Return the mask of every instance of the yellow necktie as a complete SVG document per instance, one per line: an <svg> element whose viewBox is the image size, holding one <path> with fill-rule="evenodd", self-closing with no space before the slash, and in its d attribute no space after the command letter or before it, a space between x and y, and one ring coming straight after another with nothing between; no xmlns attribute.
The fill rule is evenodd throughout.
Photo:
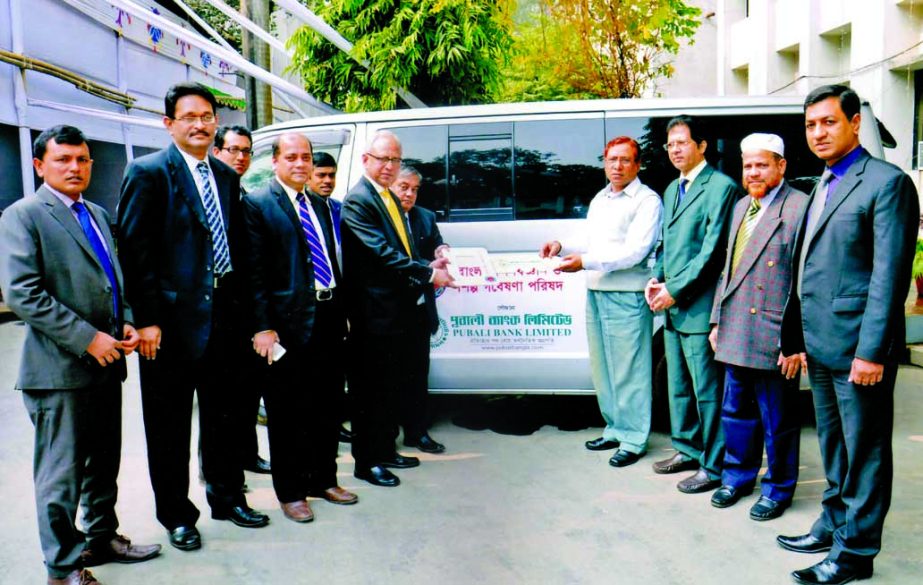
<svg viewBox="0 0 923 585"><path fill-rule="evenodd" d="M760 210L761 205L758 199L752 198L751 203L741 224L737 235L733 252L731 268L731 275L733 275L742 259L743 253L748 243L757 222L756 218Z"/></svg>
<svg viewBox="0 0 923 585"><path fill-rule="evenodd" d="M411 253L409 242L401 214L390 195L390 191L386 189L381 192L383 200L392 221L397 231L406 252L410 257Z"/></svg>

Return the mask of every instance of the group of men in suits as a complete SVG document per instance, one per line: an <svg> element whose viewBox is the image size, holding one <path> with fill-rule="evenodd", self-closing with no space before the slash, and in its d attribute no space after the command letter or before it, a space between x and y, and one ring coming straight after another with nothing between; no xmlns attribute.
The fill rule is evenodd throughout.
<svg viewBox="0 0 923 585"><path fill-rule="evenodd" d="M795 582L830 585L870 577L891 495L893 395L897 366L904 344L903 302L908 288L919 218L919 202L911 180L896 167L869 155L859 143L860 101L854 90L837 85L816 88L805 99L806 139L811 150L827 167L811 196L794 189L783 180L786 167L784 144L775 134L755 133L741 141L744 198L735 182L709 165L704 157L708 144L699 120L683 115L668 121L666 150L679 175L664 192L661 227L659 203L644 207L646 188L636 179L640 164L637 144L627 136L614 139L603 152L609 185L592 200L580 243L547 242L539 252L544 258L568 252L560 261L561 271L588 270L587 325L594 384L606 425L602 436L585 444L589 450L617 449L609 464L619 468L636 462L645 451L650 415L650 381L633 381L629 369L650 373L650 358L636 348L650 343L632 334L639 324L650 335L650 311L664 311L672 443L676 453L653 464L654 473L694 472L676 485L684 493L712 492L711 505L728 508L754 491L765 445L767 464L760 495L748 514L757 522L778 518L791 504L798 477L800 432L797 408L798 375L807 372L812 387L822 459L827 482L822 513L807 535L777 537L781 547L800 553L829 552L822 562L792 574ZM650 274L647 253L657 246L652 230L663 238L650 278L640 289L627 278L632 270ZM633 304L635 291L644 290L641 310Z"/></svg>

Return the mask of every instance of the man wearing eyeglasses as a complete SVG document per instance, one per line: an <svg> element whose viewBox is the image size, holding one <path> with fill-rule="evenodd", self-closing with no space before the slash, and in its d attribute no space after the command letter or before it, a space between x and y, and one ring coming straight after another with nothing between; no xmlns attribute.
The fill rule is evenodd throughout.
<svg viewBox="0 0 923 585"><path fill-rule="evenodd" d="M397 432L396 410L400 393L418 368L413 361L418 355L410 350L428 327L424 293L427 286L454 286L454 281L445 269L446 259L427 262L421 258L412 240L410 228L396 196L389 189L396 179L402 162L402 147L394 133L379 131L372 136L362 157L365 174L348 194L343 207L341 228L343 249L344 281L349 316L351 353L362 366L350 379L350 391L355 394L352 452L355 460L354 476L375 485L390 487L399 485L400 479L388 469L418 467L419 459L398 454L395 447Z"/></svg>
<svg viewBox="0 0 923 585"><path fill-rule="evenodd" d="M671 457L653 464L655 473L667 474L694 469L693 475L680 480L676 487L683 493L699 493L713 490L720 486L724 448L724 440L721 425L722 373L708 340L712 304L725 257L725 246L734 205L742 194L734 181L708 164L704 156L707 146L701 121L688 116L677 116L668 123L666 148L671 162L681 175L667 187L664 196L663 249L654 268L654 276L646 286L645 295L652 310L666 312L664 336L668 373L672 445L677 452Z"/></svg>
<svg viewBox="0 0 923 585"><path fill-rule="evenodd" d="M268 525L268 517L249 508L242 491L243 473L237 451L226 446L234 443L240 402L239 366L248 354L248 336L239 323L243 267L239 175L208 153L217 127L216 100L206 87L196 83L180 83L170 88L165 97L165 125L174 142L168 148L135 160L126 168L118 211L119 257L124 267L126 295L136 311L134 321L141 339L139 347L142 402L150 473L158 519L168 531L171 545L185 551L201 548L201 539L195 525L200 513L188 497L190 441L193 394L197 393L204 478L213 518L252 528Z"/></svg>
<svg viewBox="0 0 923 585"><path fill-rule="evenodd" d="M222 126L216 131L212 151L213 156L234 169L239 176L243 176L248 170L252 161L252 133L246 128L239 125L232 126ZM240 189L244 195L243 188Z"/></svg>

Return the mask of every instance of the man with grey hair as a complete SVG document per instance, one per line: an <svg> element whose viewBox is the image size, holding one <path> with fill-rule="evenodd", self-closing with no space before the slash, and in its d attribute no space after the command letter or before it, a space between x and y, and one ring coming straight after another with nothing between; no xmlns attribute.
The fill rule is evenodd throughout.
<svg viewBox="0 0 923 585"><path fill-rule="evenodd" d="M792 258L796 233L808 201L807 195L790 187L783 179L786 166L783 141L778 135L757 133L747 136L741 143L743 169L742 182L749 195L736 203L731 224L724 270L715 294L709 339L718 361L724 363L726 370L721 418L726 444L721 486L711 497L712 506L727 508L753 491L762 462L763 444L767 454L767 471L761 482L761 496L749 511L752 520L763 521L778 518L791 503L798 476L800 428L796 406L801 359L798 355L782 358L779 351L782 312L792 280Z"/></svg>
<svg viewBox="0 0 923 585"><path fill-rule="evenodd" d="M365 174L348 194L343 207L341 228L343 249L344 279L349 317L351 353L357 356L362 365L351 380L351 393L355 393L352 452L355 459L355 476L378 486L396 487L401 481L387 468L406 468L419 466L419 459L398 454L395 449L397 397L414 369L415 354L404 350L419 338L419 332L426 328L425 292L428 287L455 286L445 267L446 260L428 262L422 259L411 237L410 227L397 198L389 189L395 180L402 160L402 145L393 133L381 131L372 136L362 157Z"/></svg>
<svg viewBox="0 0 923 585"><path fill-rule="evenodd" d="M413 383L402 391L399 420L404 432L404 445L429 453L443 453L446 447L432 438L428 432L429 423L427 410L428 390L428 377L430 361L430 336L438 330L438 317L434 291L430 286L424 290L427 313L427 328L420 330L419 340L410 350L417 353ZM403 212L408 220L412 239L421 258L431 262L443 257L449 246L444 243L437 225L435 212L415 205L423 175L413 167L405 166L399 171L395 184L395 193L399 198Z"/></svg>

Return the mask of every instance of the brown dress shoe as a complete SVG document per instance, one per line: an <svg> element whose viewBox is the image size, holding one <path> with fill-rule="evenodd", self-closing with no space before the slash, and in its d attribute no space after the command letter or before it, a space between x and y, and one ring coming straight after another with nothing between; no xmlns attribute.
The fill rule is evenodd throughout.
<svg viewBox="0 0 923 585"><path fill-rule="evenodd" d="M134 563L146 561L159 555L161 551L161 545L157 544L151 545L133 545L130 540L121 535L117 535L103 547L87 548L80 554L84 566L91 567L101 565L109 562L126 563Z"/></svg>
<svg viewBox="0 0 923 585"><path fill-rule="evenodd" d="M339 486L335 486L325 490L312 492L308 495L326 500L327 501L334 504L345 505L349 505L357 503L359 499L359 496Z"/></svg>
<svg viewBox="0 0 923 585"><path fill-rule="evenodd" d="M677 485L677 489L682 492L690 494L707 492L715 489L721 486L721 479L710 479L707 473L704 469L700 469L692 475L680 481Z"/></svg>
<svg viewBox="0 0 923 585"><path fill-rule="evenodd" d="M307 501L302 499L297 501L286 503L280 502L281 509L286 517L291 520L300 523L307 523L313 521L314 515Z"/></svg>
<svg viewBox="0 0 923 585"><path fill-rule="evenodd" d="M654 472L660 474L670 474L690 470L694 470L699 468L699 462L688 458L680 452L676 452L676 454L667 459L655 462L652 467Z"/></svg>
<svg viewBox="0 0 923 585"><path fill-rule="evenodd" d="M50 585L102 585L92 574L89 570L84 569L82 570L75 570L65 577L60 579L51 577L49 576L47 583Z"/></svg>

